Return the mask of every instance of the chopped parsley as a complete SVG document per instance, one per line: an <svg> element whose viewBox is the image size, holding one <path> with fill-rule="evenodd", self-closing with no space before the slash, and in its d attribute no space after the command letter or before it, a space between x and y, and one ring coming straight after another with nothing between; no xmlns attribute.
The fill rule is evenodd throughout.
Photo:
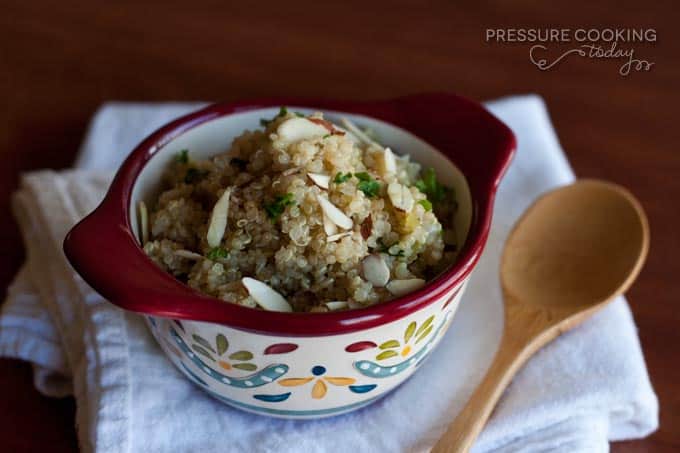
<svg viewBox="0 0 680 453"><path fill-rule="evenodd" d="M229 254L229 252L223 248L221 247L214 247L207 253L207 257L211 260L215 261L222 258L227 258Z"/></svg>
<svg viewBox="0 0 680 453"><path fill-rule="evenodd" d="M328 138L332 136L332 133L331 135L330 133L325 135L321 138L324 139Z"/></svg>
<svg viewBox="0 0 680 453"><path fill-rule="evenodd" d="M287 109L285 106L281 106L278 114L273 118L269 120L264 118L260 119L260 122L261 126L266 127L277 118L284 116L288 113ZM297 112L294 113L299 116L305 116Z"/></svg>
<svg viewBox="0 0 680 453"><path fill-rule="evenodd" d="M342 172L338 172L340 173L337 173L334 179L334 183L339 184L343 183L350 179L352 177L352 173L348 172L344 174Z"/></svg>
<svg viewBox="0 0 680 453"><path fill-rule="evenodd" d="M425 199L418 201L418 205L419 204L427 211L431 211L432 209L432 204L429 200Z"/></svg>
<svg viewBox="0 0 680 453"><path fill-rule="evenodd" d="M187 149L183 149L176 155L175 160L177 163L184 164L188 163L189 160L188 151Z"/></svg>
<svg viewBox="0 0 680 453"><path fill-rule="evenodd" d="M296 111L293 113L298 117L305 117L305 115L303 113Z"/></svg>
<svg viewBox="0 0 680 453"><path fill-rule="evenodd" d="M245 170L246 167L248 163L248 161L243 159L237 158L232 158L230 161L230 165L234 165L235 166L241 170Z"/></svg>
<svg viewBox="0 0 680 453"><path fill-rule="evenodd" d="M188 168L183 181L187 184L192 184L197 182L204 178L209 172L209 171L200 170L193 167Z"/></svg>
<svg viewBox="0 0 680 453"><path fill-rule="evenodd" d="M356 173L354 175L359 181L357 188L363 192L367 197L372 198L377 196L379 192L381 187L380 183L373 179L368 173L364 172Z"/></svg>
<svg viewBox="0 0 680 453"><path fill-rule="evenodd" d="M429 201L436 203L443 201L446 197L447 193L450 189L438 182L433 168L429 168L423 172L422 178L417 181L415 185L420 191L426 195Z"/></svg>
<svg viewBox="0 0 680 453"><path fill-rule="evenodd" d="M390 252L391 246L386 246L382 241L382 237L377 240L378 247L377 248L378 252L387 254L394 257L404 257L405 255L405 251L397 248L397 252L394 253Z"/></svg>
<svg viewBox="0 0 680 453"><path fill-rule="evenodd" d="M276 221L285 210L286 207L295 204L295 200L293 194L289 193L284 194L286 195L280 195L276 196L273 202L269 204L264 205L264 208L268 216L272 222Z"/></svg>

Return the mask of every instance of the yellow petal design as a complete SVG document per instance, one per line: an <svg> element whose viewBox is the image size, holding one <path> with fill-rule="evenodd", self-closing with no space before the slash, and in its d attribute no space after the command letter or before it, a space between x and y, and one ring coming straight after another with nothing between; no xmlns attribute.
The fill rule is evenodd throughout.
<svg viewBox="0 0 680 453"><path fill-rule="evenodd" d="M289 378L283 379L277 382L281 385L288 387L297 386L305 384L309 382L314 378L312 377L309 377L305 378Z"/></svg>
<svg viewBox="0 0 680 453"><path fill-rule="evenodd" d="M331 384L338 386L342 386L354 384L357 380L353 378L339 377L325 377L324 379Z"/></svg>
<svg viewBox="0 0 680 453"><path fill-rule="evenodd" d="M411 346L409 345L407 345L403 350L401 354L404 358L405 357L411 352Z"/></svg>
<svg viewBox="0 0 680 453"><path fill-rule="evenodd" d="M325 383L320 379L318 379L315 384L312 390L312 397L315 399L320 399L324 397L327 391L327 387Z"/></svg>

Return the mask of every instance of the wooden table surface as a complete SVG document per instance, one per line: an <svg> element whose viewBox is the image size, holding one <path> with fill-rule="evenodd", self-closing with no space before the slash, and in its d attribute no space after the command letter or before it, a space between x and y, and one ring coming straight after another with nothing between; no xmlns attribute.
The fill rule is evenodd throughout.
<svg viewBox="0 0 680 453"><path fill-rule="evenodd" d="M648 263L628 295L636 320L652 380L661 402L659 430L648 439L614 444L613 451L668 451L680 448L680 320L679 297L680 158L677 119L680 41L677 31L679 15L673 2L607 2L603 5L545 2L472 2L454 7L451 2L388 2L341 2L337 5L308 1L301 3L258 1L254 7L186 2L181 6L124 1L108 2L4 1L0 18L0 215L4 220L0 225L0 288L6 288L24 258L19 232L10 218L10 193L17 187L18 173L39 168L64 168L70 166L90 116L102 102L110 100L231 100L256 96L284 95L373 99L426 91L452 91L480 100L520 93L537 93L545 98L562 144L579 176L607 179L625 185L639 197L651 220L652 240ZM0 360L0 451L71 451L76 448L73 401L42 398L32 387L30 367L18 361ZM541 71L529 61L529 43L485 43L486 28L569 28L612 27L655 28L657 42L620 45L635 49L635 56L654 63L650 71L619 75L620 62L570 56L550 70ZM575 44L548 44L551 60Z"/></svg>

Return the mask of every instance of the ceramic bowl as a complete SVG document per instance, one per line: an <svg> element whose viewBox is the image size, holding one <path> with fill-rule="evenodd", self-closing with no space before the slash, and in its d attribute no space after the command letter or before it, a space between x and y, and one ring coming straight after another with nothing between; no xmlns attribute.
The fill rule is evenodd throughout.
<svg viewBox="0 0 680 453"><path fill-rule="evenodd" d="M99 208L74 227L65 240L65 252L73 266L91 286L117 306L142 314L163 351L174 365L199 387L220 401L247 411L286 418L317 418L351 411L369 404L399 386L420 367L448 329L470 275L485 245L490 225L495 191L514 151L516 141L510 130L478 104L450 94L429 94L376 102L351 102L326 100L276 99L216 104L171 122L145 139L124 162ZM204 158L228 149L232 139L246 129L259 128L259 119L274 117L281 105L307 113L322 111L333 122L343 115L375 131L384 143L398 153L407 152L426 167L434 167L439 179L456 190L459 206L455 222L461 248L456 263L418 291L391 301L359 310L325 313L299 314L262 311L220 301L198 293L158 268L140 249L135 205L142 199L150 206L158 193L161 173L180 150L189 149L193 157Z"/></svg>

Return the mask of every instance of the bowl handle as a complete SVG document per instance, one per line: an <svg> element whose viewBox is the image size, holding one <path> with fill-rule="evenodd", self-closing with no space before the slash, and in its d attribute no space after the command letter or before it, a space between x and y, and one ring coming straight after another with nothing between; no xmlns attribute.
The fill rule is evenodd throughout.
<svg viewBox="0 0 680 453"><path fill-rule="evenodd" d="M483 198L487 195L493 198L499 183L511 161L516 148L516 138L509 128L480 104L452 94L444 93L431 93L404 97L391 101L401 105L399 110L408 114L408 122L418 135L427 137L431 145L448 155L458 166L471 184L475 196Z"/></svg>
<svg viewBox="0 0 680 453"><path fill-rule="evenodd" d="M112 196L122 184L117 176L103 202L90 214L73 227L66 236L63 246L65 255L75 270L93 287L107 299L120 307L135 311L153 312L155 315L173 317L180 314L173 310L171 304L164 304L165 295L190 295L195 298L197 293L169 276L159 267L154 265L138 244L137 238L129 231L127 218L122 214L127 211L115 205L120 198Z"/></svg>

